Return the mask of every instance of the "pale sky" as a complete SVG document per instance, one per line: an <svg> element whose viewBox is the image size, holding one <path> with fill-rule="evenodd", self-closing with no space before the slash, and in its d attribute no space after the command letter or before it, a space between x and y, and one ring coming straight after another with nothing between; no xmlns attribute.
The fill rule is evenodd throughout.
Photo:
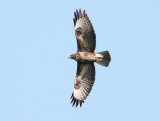
<svg viewBox="0 0 160 121"><path fill-rule="evenodd" d="M25 1L17 0L0 1L0 121L88 121L160 121L160 0L104 0L90 1L83 0L79 1L71 0L48 0L44 1L40 0L29 0ZM81 108L72 107L70 97L72 93L77 66L75 61L67 58L71 54L76 53L77 49L77 45L75 37L73 21L74 11L80 8L86 11L93 25L97 39L96 52L108 50L112 56L112 60L108 69L95 63L96 69L96 78L94 86L89 96Z"/></svg>

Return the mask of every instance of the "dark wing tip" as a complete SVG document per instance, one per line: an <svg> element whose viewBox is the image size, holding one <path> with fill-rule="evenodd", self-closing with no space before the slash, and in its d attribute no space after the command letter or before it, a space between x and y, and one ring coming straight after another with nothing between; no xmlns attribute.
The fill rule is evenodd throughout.
<svg viewBox="0 0 160 121"><path fill-rule="evenodd" d="M83 105L81 104L85 102L84 101L80 101L80 107Z"/></svg>
<svg viewBox="0 0 160 121"><path fill-rule="evenodd" d="M77 19L79 19L79 13L77 8L76 11Z"/></svg>
<svg viewBox="0 0 160 121"><path fill-rule="evenodd" d="M86 13L85 15L85 9L83 12L83 15L81 16L85 17Z"/></svg>
<svg viewBox="0 0 160 121"><path fill-rule="evenodd" d="M75 19L74 17L75 21L77 21L77 16L75 11L74 14Z"/></svg>
<svg viewBox="0 0 160 121"><path fill-rule="evenodd" d="M73 18L74 25L75 27L76 22L75 18Z"/></svg>
<svg viewBox="0 0 160 121"><path fill-rule="evenodd" d="M79 9L79 16L81 19L82 16L81 9Z"/></svg>
<svg viewBox="0 0 160 121"><path fill-rule="evenodd" d="M81 108L83 102L84 104L84 101L77 100L76 97L75 99L72 93L71 97L72 101L71 99L71 103L73 103L72 106L72 108L75 104L77 108L78 105L79 103Z"/></svg>
<svg viewBox="0 0 160 121"><path fill-rule="evenodd" d="M76 108L78 106L79 102L79 100L76 100Z"/></svg>
<svg viewBox="0 0 160 121"><path fill-rule="evenodd" d="M83 15L81 9L79 9L79 12L77 8L76 11L74 13L74 19L73 17L74 26L76 24L77 20L81 18L86 16L85 11L84 9L83 13Z"/></svg>

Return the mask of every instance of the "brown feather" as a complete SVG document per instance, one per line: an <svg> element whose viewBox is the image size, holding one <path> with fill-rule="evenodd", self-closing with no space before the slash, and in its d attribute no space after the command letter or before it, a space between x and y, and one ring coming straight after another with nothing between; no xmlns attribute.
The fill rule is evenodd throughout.
<svg viewBox="0 0 160 121"><path fill-rule="evenodd" d="M76 8L77 20L79 19L79 14L77 9Z"/></svg>
<svg viewBox="0 0 160 121"><path fill-rule="evenodd" d="M81 8L79 11L79 18L82 18Z"/></svg>
<svg viewBox="0 0 160 121"><path fill-rule="evenodd" d="M83 17L85 17L85 9L83 12Z"/></svg>

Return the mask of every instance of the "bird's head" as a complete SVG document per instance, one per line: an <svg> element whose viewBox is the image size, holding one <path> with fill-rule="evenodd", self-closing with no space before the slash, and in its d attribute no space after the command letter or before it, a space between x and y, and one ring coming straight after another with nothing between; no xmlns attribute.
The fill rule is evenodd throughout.
<svg viewBox="0 0 160 121"><path fill-rule="evenodd" d="M70 59L74 59L75 61L76 57L76 54L73 54L68 57Z"/></svg>

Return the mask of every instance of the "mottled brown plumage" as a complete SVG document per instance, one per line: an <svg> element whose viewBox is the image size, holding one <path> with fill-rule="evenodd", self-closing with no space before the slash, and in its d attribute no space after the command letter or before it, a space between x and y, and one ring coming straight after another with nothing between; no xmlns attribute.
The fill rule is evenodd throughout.
<svg viewBox="0 0 160 121"><path fill-rule="evenodd" d="M73 19L74 21L75 31L78 47L78 51L83 51L94 52L96 45L96 36L92 25L91 22L88 17L86 13L85 12L84 10L83 14L82 16L81 10L81 8L78 13L78 11L77 9L75 13L74 11L75 18Z"/></svg>
<svg viewBox="0 0 160 121"><path fill-rule="evenodd" d="M72 54L72 55L68 57L77 61L77 73L74 85L74 88L73 93L71 97L72 101L70 102L73 103L73 107L75 104L77 108L78 104L80 104L81 107L82 105L82 104L89 94L91 90L95 80L95 69L94 62L107 67L108 66L110 61L111 61L111 57L108 51L104 51L99 53L94 53L94 52L96 45L96 37L92 24L84 10L82 15L81 9L78 11L77 9L75 13L74 11L74 16L73 20L75 29L75 33L77 41L77 44L78 50L76 54Z"/></svg>
<svg viewBox="0 0 160 121"><path fill-rule="evenodd" d="M72 98L73 106L75 102L80 102L81 105L89 94L91 90L94 83L95 77L95 69L94 64L93 62L87 63L80 63L80 61L77 65L77 73L74 85L74 92L71 98ZM77 108L77 105L76 106Z"/></svg>

